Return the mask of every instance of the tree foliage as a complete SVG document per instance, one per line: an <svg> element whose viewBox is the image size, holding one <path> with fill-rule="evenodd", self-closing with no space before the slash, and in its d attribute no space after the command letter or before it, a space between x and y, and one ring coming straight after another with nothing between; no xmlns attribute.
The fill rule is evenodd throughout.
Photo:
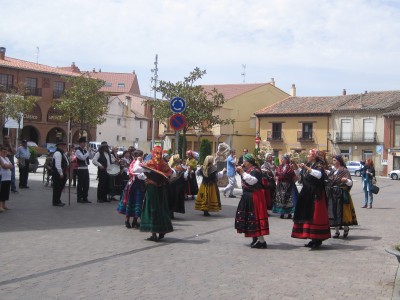
<svg viewBox="0 0 400 300"><path fill-rule="evenodd" d="M186 117L187 123L183 130L182 129L184 136L188 130L194 129L198 129L204 132L209 130L216 125L223 125L232 123L232 120L228 119L224 120L217 115L213 115L214 109L224 103L224 96L215 89L210 92L206 92L201 85L195 85L195 82L200 79L206 74L206 70L201 70L196 67L184 80L173 83L161 80L155 90L161 93L163 99L171 100L175 97L182 97L186 102L186 109L182 114ZM155 108L154 118L165 124L174 113L170 110L169 101L147 100L146 101L150 106Z"/></svg>
<svg viewBox="0 0 400 300"><path fill-rule="evenodd" d="M199 164L203 164L205 157L212 154L212 146L209 140L205 139L202 139L201 142L200 147L199 160Z"/></svg>
<svg viewBox="0 0 400 300"><path fill-rule="evenodd" d="M62 118L64 121L71 120L71 126L75 126L79 128L81 136L84 130L90 133L90 128L102 123L106 120L104 116L108 110L107 95L99 90L104 86L104 81L91 78L87 74L77 77L69 77L65 78L71 88L67 88L61 98L61 101L54 102L53 107L62 113Z"/></svg>
<svg viewBox="0 0 400 300"><path fill-rule="evenodd" d="M5 125L6 120L11 118L19 121L21 120L21 114L29 113L33 111L38 102L39 98L34 96L24 96L24 87L20 87L8 93L0 92L0 108L1 128Z"/></svg>

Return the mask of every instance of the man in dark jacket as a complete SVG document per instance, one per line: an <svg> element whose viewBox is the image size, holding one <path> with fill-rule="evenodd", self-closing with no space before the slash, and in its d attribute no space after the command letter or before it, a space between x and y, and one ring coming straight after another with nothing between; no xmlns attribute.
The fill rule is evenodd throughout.
<svg viewBox="0 0 400 300"><path fill-rule="evenodd" d="M52 202L53 206L57 206L61 207L66 204L61 202L61 195L66 183L67 179L67 169L69 162L67 155L65 154L67 150L67 143L61 141L56 144L57 148L53 155L52 180L53 178L53 195Z"/></svg>

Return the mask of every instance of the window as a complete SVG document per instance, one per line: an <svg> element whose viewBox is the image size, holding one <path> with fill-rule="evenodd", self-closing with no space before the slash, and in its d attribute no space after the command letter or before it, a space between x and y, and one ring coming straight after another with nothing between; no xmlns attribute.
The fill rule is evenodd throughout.
<svg viewBox="0 0 400 300"><path fill-rule="evenodd" d="M373 151L369 150L363 150L363 160L365 161L367 159L373 159Z"/></svg>
<svg viewBox="0 0 400 300"><path fill-rule="evenodd" d="M124 88L125 87L125 83L118 83L117 86L119 88Z"/></svg>
<svg viewBox="0 0 400 300"><path fill-rule="evenodd" d="M122 141L126 141L126 137L122 137Z"/></svg>
<svg viewBox="0 0 400 300"><path fill-rule="evenodd" d="M342 119L341 122L341 141L346 141L350 142L352 137L351 119Z"/></svg>
<svg viewBox="0 0 400 300"><path fill-rule="evenodd" d="M25 80L25 84L26 94L29 95L41 96L41 89L40 91L37 87L37 79L35 78L26 78Z"/></svg>
<svg viewBox="0 0 400 300"><path fill-rule="evenodd" d="M117 125L121 125L121 118L118 118L117 121Z"/></svg>
<svg viewBox="0 0 400 300"><path fill-rule="evenodd" d="M105 82L104 86L107 87L112 87L112 83L108 82Z"/></svg>
<svg viewBox="0 0 400 300"><path fill-rule="evenodd" d="M60 98L63 93L64 93L65 87L65 83L63 82L56 81L54 82L53 93L53 98Z"/></svg>
<svg viewBox="0 0 400 300"><path fill-rule="evenodd" d="M305 139L312 139L313 124L311 123L303 123L302 126L302 138Z"/></svg>
<svg viewBox="0 0 400 300"><path fill-rule="evenodd" d="M342 148L340 153L343 157L345 161L348 161L350 156L350 151L348 149L344 150L343 151Z"/></svg>
<svg viewBox="0 0 400 300"><path fill-rule="evenodd" d="M275 140L281 140L282 136L282 123L273 123L272 126L272 139Z"/></svg>
<svg viewBox="0 0 400 300"><path fill-rule="evenodd" d="M395 121L394 124L394 145L392 146L396 147L400 147L400 121Z"/></svg>
<svg viewBox="0 0 400 300"><path fill-rule="evenodd" d="M372 119L364 119L363 122L363 141L374 141L374 120Z"/></svg>
<svg viewBox="0 0 400 300"><path fill-rule="evenodd" d="M139 128L142 129L142 121L140 121L139 124Z"/></svg>
<svg viewBox="0 0 400 300"><path fill-rule="evenodd" d="M0 91L9 92L12 90L13 86L13 76L11 75L4 74L0 74Z"/></svg>
<svg viewBox="0 0 400 300"><path fill-rule="evenodd" d="M118 134L116 137L116 141L119 141L120 137Z"/></svg>

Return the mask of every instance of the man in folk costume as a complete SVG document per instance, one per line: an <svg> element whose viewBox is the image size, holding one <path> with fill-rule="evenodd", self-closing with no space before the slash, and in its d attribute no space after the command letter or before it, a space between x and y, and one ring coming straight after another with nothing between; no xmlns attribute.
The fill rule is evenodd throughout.
<svg viewBox="0 0 400 300"><path fill-rule="evenodd" d="M251 248L267 248L267 244L264 239L264 235L269 235L269 227L267 205L262 184L262 173L256 162L255 157L251 154L245 154L244 157L243 167L238 165L237 171L241 176L243 193L237 208L235 222L235 228L238 233L244 233L246 237L252 237L253 239L252 243L250 244Z"/></svg>
<svg viewBox="0 0 400 300"><path fill-rule="evenodd" d="M92 163L98 167L98 181L97 198L97 202L101 203L106 202L110 202L107 197L109 190L109 182L110 178L107 172L107 167L114 163L115 159L111 156L109 148L107 142L103 141L98 151L93 158Z"/></svg>
<svg viewBox="0 0 400 300"><path fill-rule="evenodd" d="M325 181L326 176L325 169L326 164L324 152L316 149L311 149L307 157L309 163L305 164L300 164L299 169L294 161L292 166L300 173L303 186L300 192L298 200L296 204L294 216L294 223L291 236L295 238L312 240L304 246L314 249L321 246L323 241L331 237L328 215L328 211L327 198L325 188Z"/></svg>
<svg viewBox="0 0 400 300"><path fill-rule="evenodd" d="M67 144L61 141L56 144L56 150L53 155L52 177L53 181L53 193L52 202L53 206L57 206L61 207L66 204L61 202L61 195L66 183L67 179L67 168L69 165L69 161L67 155L66 156Z"/></svg>
<svg viewBox="0 0 400 300"><path fill-rule="evenodd" d="M89 158L91 153L85 148L86 142L86 137L82 137L78 139L79 146L75 152L76 157L78 166L77 173L78 180L77 187L77 203L92 203L88 199L89 184L89 180L90 180L88 167L89 163Z"/></svg>
<svg viewBox="0 0 400 300"><path fill-rule="evenodd" d="M161 146L155 146L152 151L152 158L144 165L146 177L146 192L141 217L140 231L145 232L150 232L153 234L147 239L153 241L157 241L164 238L165 234L173 231L173 227L171 222L168 204L168 193L167 191L168 179L175 175L175 171L169 167L168 163L163 158L163 152Z"/></svg>

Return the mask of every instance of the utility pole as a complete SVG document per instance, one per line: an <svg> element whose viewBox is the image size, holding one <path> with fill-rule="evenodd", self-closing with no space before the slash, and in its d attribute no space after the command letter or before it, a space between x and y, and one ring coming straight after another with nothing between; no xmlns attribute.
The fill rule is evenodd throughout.
<svg viewBox="0 0 400 300"><path fill-rule="evenodd" d="M154 101L157 101L156 95L156 91L158 76L157 71L158 73L158 54L156 54L155 59L155 63L154 61L155 68L151 70L154 74L154 76L152 79L153 82L154 80L154 88L153 86L154 92ZM155 142L154 140L155 136L155 109L153 105L152 112L152 137L150 150L152 150L154 146Z"/></svg>

